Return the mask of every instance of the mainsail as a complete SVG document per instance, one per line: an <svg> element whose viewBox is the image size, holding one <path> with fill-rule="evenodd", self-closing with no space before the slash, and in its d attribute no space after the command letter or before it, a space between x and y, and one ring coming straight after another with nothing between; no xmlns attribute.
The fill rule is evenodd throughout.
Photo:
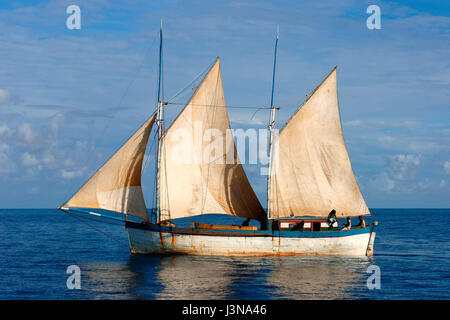
<svg viewBox="0 0 450 320"><path fill-rule="evenodd" d="M231 131L224 95L220 70L219 57L215 62L185 107L167 130L163 140L160 168L160 204L161 220L187 217L202 214L225 214L261 220L265 217L265 213L252 188L240 163Z"/></svg>
<svg viewBox="0 0 450 320"><path fill-rule="evenodd" d="M343 137L340 120L337 93L336 72L335 68L296 112L281 130L273 146L272 169L269 190L269 203L270 213L272 218L288 217L292 214L296 216L311 216L326 217L333 208L338 217L369 215L370 213L363 198L354 175Z"/></svg>
<svg viewBox="0 0 450 320"><path fill-rule="evenodd" d="M144 156L151 129L155 119L155 115L149 118L113 156L94 174L63 207L70 207L102 209L109 210L138 217L148 221L148 217L141 186L141 173Z"/></svg>

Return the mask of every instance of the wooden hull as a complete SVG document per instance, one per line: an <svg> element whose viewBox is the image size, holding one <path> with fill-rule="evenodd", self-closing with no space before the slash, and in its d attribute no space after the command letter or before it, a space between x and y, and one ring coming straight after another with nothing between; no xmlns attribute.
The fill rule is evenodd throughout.
<svg viewBox="0 0 450 320"><path fill-rule="evenodd" d="M126 228L131 252L138 254L181 254L204 255L235 256L260 256L283 255L328 255L351 256L373 256L373 245L375 237L375 232L371 227L344 231L318 232L274 231L259 231L250 232L246 231L214 230L203 230L187 228L173 228L154 226L145 226L127 222Z"/></svg>

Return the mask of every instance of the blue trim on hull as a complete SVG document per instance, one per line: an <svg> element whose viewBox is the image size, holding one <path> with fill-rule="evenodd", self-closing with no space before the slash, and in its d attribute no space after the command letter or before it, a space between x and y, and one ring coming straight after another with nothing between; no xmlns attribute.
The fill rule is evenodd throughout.
<svg viewBox="0 0 450 320"><path fill-rule="evenodd" d="M373 227L360 228L342 231L325 231L315 232L307 231L309 232L295 231L272 231L262 230L250 231L246 230L204 229L196 229L185 227L163 227L152 224L141 224L127 221L124 227L129 228L145 230L153 232L158 232L174 234L187 234L192 235L215 236L232 236L261 237L274 237L297 238L321 238L342 237L368 233L373 232Z"/></svg>

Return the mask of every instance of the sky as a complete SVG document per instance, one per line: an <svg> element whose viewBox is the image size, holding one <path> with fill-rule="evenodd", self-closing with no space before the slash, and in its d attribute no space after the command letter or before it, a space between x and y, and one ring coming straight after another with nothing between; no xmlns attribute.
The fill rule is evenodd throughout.
<svg viewBox="0 0 450 320"><path fill-rule="evenodd" d="M275 95L275 104L281 108L277 115L276 127L281 127L308 95L337 64L338 91L343 133L356 178L369 208L449 208L450 202L450 4L442 1L370 1L352 0L330 1L239 1L44 0L6 1L0 3L0 188L0 208L55 208L69 198L155 110L159 27L162 17L164 28L164 97L171 97L201 73L219 56L227 105L246 107L228 109L232 128L266 129L269 117L268 110L254 111L270 104L274 46L276 26L280 29ZM260 166L248 164L244 167L261 203L266 204L266 177L259 174ZM154 148L150 150L143 175L144 195L150 208L153 197ZM77 4L81 10L81 29L68 29L66 8ZM366 23L370 15L365 11L369 5L379 5L381 12L381 29L368 29ZM182 108L174 105L167 112L167 123L171 121ZM176 97L181 104L190 96Z"/></svg>

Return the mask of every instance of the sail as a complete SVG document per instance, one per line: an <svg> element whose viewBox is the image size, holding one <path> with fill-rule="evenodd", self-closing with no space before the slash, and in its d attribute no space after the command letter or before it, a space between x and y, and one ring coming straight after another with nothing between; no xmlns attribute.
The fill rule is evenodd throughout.
<svg viewBox="0 0 450 320"><path fill-rule="evenodd" d="M359 188L352 169L342 132L338 105L336 75L335 68L283 127L273 145L273 154L269 196L270 214L272 218L288 217L292 214L296 216L311 216L326 217L332 209L336 210L336 216L341 217L365 215L370 214Z"/></svg>
<svg viewBox="0 0 450 320"><path fill-rule="evenodd" d="M219 57L215 62L187 104L165 133L161 150L160 177L160 204L161 220L187 217L202 214L224 214L261 220L266 215L249 182L238 157L230 127L221 79Z"/></svg>
<svg viewBox="0 0 450 320"><path fill-rule="evenodd" d="M141 186L141 173L144 156L151 129L155 119L155 115L152 115L133 135L78 191L64 206L67 207L77 207L101 209L109 210L125 214L129 214L148 221L148 216Z"/></svg>

